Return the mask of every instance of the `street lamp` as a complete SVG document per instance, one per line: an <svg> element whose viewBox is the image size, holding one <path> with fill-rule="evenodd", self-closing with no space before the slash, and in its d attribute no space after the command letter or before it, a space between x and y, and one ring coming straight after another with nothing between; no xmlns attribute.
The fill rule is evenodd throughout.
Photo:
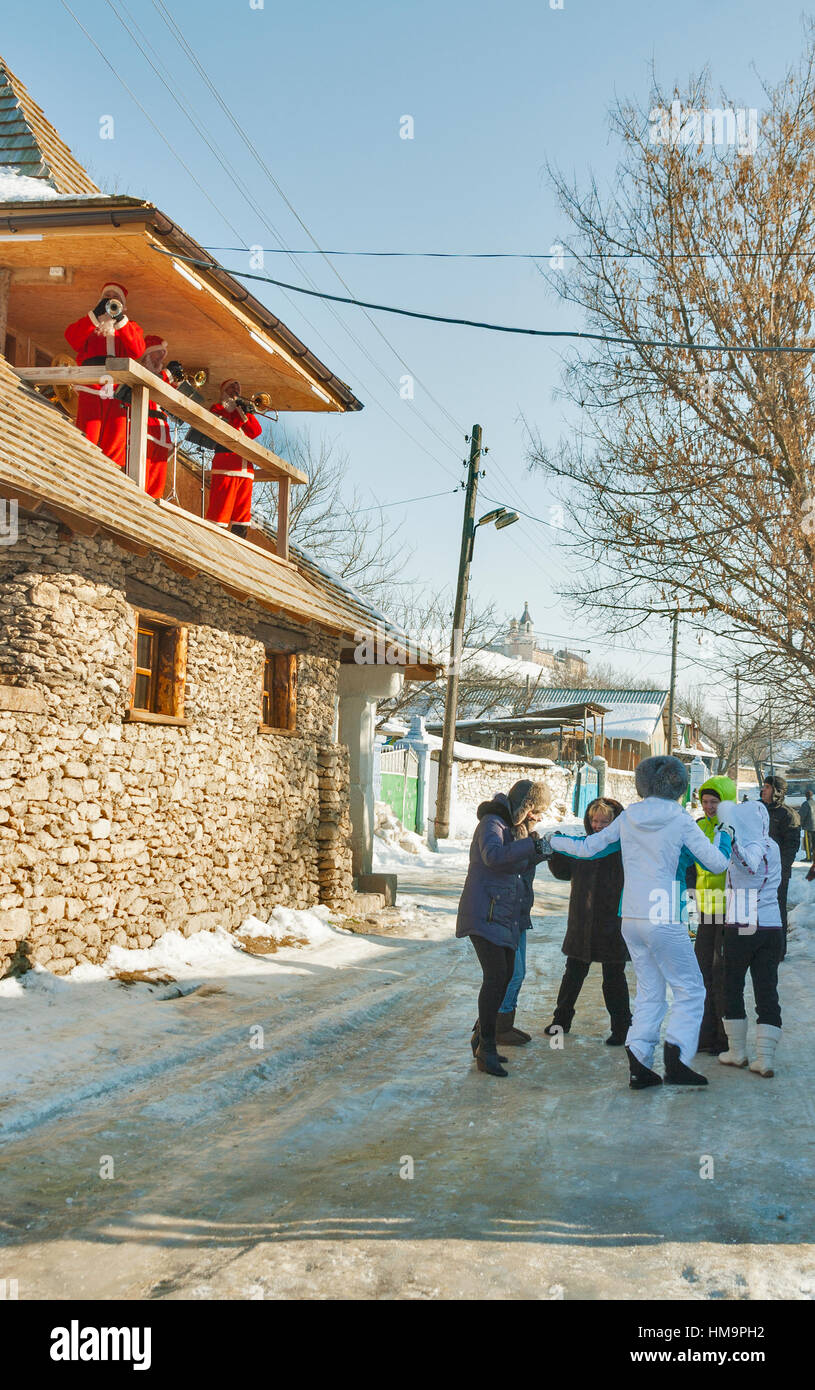
<svg viewBox="0 0 815 1390"><path fill-rule="evenodd" d="M438 786L434 827L437 840L449 837L449 812L461 657L470 568L473 553L475 533L478 527L493 523L499 530L519 520L519 514L502 506L486 514L476 523L475 516L481 449L481 427L474 424L470 439L470 454L465 497L465 507L450 653L447 690L445 705L442 748L440 752Z"/></svg>

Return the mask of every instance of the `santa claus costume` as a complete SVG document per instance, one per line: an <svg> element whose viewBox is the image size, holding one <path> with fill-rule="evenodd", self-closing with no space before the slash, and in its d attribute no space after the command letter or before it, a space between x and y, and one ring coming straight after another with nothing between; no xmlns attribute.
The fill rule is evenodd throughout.
<svg viewBox="0 0 815 1390"><path fill-rule="evenodd" d="M168 416L155 400L149 400L146 451L146 492L154 498L162 498L165 488L168 458L172 447ZM145 337L145 351L141 359L142 365L169 384L173 385L173 378L164 366L168 350L167 342L158 335L150 334Z"/></svg>
<svg viewBox="0 0 815 1390"><path fill-rule="evenodd" d="M92 310L66 328L64 336L76 354L78 365L104 365L107 357L130 357L139 361L146 347L142 327L128 319L126 312L127 290L121 283L110 281L102 286L99 301ZM78 408L76 424L89 440L97 445L121 468L125 468L127 453L127 408L120 400L103 396L101 383L78 387ZM110 300L119 300L123 309L114 316L106 309Z"/></svg>
<svg viewBox="0 0 815 1390"><path fill-rule="evenodd" d="M210 489L206 519L226 528L232 525L248 526L251 520L252 488L254 473L254 466L234 452L217 450L214 455L211 472ZM226 379L221 385L221 401L210 407L211 412L251 439L256 439L263 429L254 414L244 412L237 403L240 392L240 383L234 379Z"/></svg>

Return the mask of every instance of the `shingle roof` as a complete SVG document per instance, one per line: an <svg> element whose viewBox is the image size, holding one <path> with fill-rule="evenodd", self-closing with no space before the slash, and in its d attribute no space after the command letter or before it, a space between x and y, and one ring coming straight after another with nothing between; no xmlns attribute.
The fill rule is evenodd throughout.
<svg viewBox="0 0 815 1390"><path fill-rule="evenodd" d="M80 164L21 82L0 56L0 165L15 169L25 176L44 180L50 187L63 194L99 194L100 190Z"/></svg>

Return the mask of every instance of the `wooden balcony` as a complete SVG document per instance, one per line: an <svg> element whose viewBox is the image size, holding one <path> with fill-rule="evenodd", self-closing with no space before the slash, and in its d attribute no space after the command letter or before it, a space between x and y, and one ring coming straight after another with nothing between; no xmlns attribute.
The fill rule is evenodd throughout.
<svg viewBox="0 0 815 1390"><path fill-rule="evenodd" d="M214 442L252 464L257 480L273 480L278 485L277 553L285 559L288 555L290 485L308 482L307 475L257 442L252 440L155 375L135 360L127 358L107 358L105 366L15 367L16 376L29 385L88 385L101 381L113 388L123 384L131 388L132 396L129 414L129 441L127 474L143 491L145 487L148 414L149 401L153 400L170 414L202 431Z"/></svg>

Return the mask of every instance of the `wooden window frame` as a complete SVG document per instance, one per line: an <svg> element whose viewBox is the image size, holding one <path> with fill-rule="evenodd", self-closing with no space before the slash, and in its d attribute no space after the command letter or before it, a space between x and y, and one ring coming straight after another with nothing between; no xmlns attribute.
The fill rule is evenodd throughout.
<svg viewBox="0 0 815 1390"><path fill-rule="evenodd" d="M139 609L135 611L133 659L133 671L130 694L130 706L126 714L126 721L185 726L189 723L184 710L186 677L188 628L177 620L151 610ZM155 653L151 652L151 665L145 669L138 666L139 635L148 631L152 633L156 648ZM151 686L148 707L135 706L136 687L139 675L149 675Z"/></svg>
<svg viewBox="0 0 815 1390"><path fill-rule="evenodd" d="M266 649L264 658L259 730L264 733L281 734L285 736L297 736L297 694L298 662L297 653Z"/></svg>

